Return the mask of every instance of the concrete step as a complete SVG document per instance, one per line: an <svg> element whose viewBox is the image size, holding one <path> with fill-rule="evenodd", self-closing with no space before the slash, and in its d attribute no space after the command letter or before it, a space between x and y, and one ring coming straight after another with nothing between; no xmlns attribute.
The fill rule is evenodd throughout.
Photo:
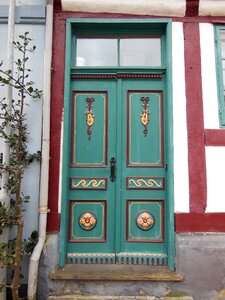
<svg viewBox="0 0 225 300"><path fill-rule="evenodd" d="M193 298L189 296L183 295L179 295L179 292L177 295L169 293L168 295L164 296L159 298L154 296L147 296L149 295L143 296L113 296L93 295L70 295L54 296L50 296L49 295L48 300L193 300Z"/></svg>

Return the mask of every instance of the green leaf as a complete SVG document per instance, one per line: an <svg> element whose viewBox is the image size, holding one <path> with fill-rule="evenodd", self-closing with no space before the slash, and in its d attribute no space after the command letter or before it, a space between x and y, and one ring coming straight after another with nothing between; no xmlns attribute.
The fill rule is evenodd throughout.
<svg viewBox="0 0 225 300"><path fill-rule="evenodd" d="M31 86L27 89L29 93L32 93L33 91L33 86L32 88Z"/></svg>

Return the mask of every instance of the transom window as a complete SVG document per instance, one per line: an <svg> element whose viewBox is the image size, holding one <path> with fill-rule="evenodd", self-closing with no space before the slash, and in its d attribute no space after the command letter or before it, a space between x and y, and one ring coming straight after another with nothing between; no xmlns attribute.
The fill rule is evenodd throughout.
<svg viewBox="0 0 225 300"><path fill-rule="evenodd" d="M154 35L137 35L139 36L128 35L110 36L104 35L88 37L84 35L78 35L76 39L76 67L126 67L130 66L135 67L161 67L162 63L161 52L161 37Z"/></svg>

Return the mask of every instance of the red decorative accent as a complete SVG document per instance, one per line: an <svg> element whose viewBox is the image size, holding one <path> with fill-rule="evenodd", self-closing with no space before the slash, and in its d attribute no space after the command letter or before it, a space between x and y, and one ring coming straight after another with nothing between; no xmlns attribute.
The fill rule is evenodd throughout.
<svg viewBox="0 0 225 300"><path fill-rule="evenodd" d="M117 77L116 75L112 75L106 74L105 75L101 74L72 74L71 77L73 79L116 79Z"/></svg>
<svg viewBox="0 0 225 300"><path fill-rule="evenodd" d="M223 129L205 129L205 145L208 146L225 146L225 130Z"/></svg>
<svg viewBox="0 0 225 300"><path fill-rule="evenodd" d="M199 12L199 0L186 0L186 9L185 16L190 17L194 17L198 16Z"/></svg>
<svg viewBox="0 0 225 300"><path fill-rule="evenodd" d="M126 156L126 161L127 167L134 168L150 168L148 167L160 168L164 166L164 112L163 103L164 105L163 96L163 91L159 90L127 90L127 124L126 133L127 137ZM135 164L135 166L130 164L129 165L130 160L129 155L129 123L130 117L129 110L130 112L129 105L129 93L135 93L133 92L142 93L158 93L160 94L161 108L161 145L162 149L161 154L161 158L162 164L154 165L141 165Z"/></svg>
<svg viewBox="0 0 225 300"><path fill-rule="evenodd" d="M72 74L71 77L73 79L109 79L126 78L147 78L156 79L160 79L162 78L162 74L128 74L124 73L122 74L101 74Z"/></svg>
<svg viewBox="0 0 225 300"><path fill-rule="evenodd" d="M128 242L132 242L139 243L137 242L144 243L163 243L164 241L164 223L165 225L164 217L165 219L164 212L164 200L162 199L127 199L126 202L126 241ZM156 202L161 202L162 204L161 224L162 235L162 239L156 240L144 240L146 239L138 240L130 240L129 237L129 202L133 202L136 201L144 201L153 203Z"/></svg>
<svg viewBox="0 0 225 300"><path fill-rule="evenodd" d="M73 243L87 243L85 242L92 243L104 243L106 242L107 224L106 220L107 216L107 201L105 200L71 200L70 198L70 203L68 223L68 242ZM83 240L77 240L79 239L74 240L70 238L71 236L71 223L70 223L72 219L72 203L74 202L83 203L88 202L99 203L103 203L104 207L104 220L102 220L103 226L104 226L103 231L104 239L100 240L92 240L94 239L88 240L89 239ZM77 221L77 226L79 226L78 222Z"/></svg>
<svg viewBox="0 0 225 300"><path fill-rule="evenodd" d="M205 211L207 195L206 176L205 148L204 139L204 129L203 110L202 91L201 68L200 43L199 28L199 24L185 23L184 26L185 72L186 86L187 110L188 145L189 176L190 206L190 211L200 213Z"/></svg>
<svg viewBox="0 0 225 300"><path fill-rule="evenodd" d="M160 79L162 78L162 74L127 74L123 73L125 74L118 74L118 76L116 77L121 78L145 78Z"/></svg>
<svg viewBox="0 0 225 300"><path fill-rule="evenodd" d="M76 93L83 94L92 94L90 93L99 94L103 94L103 92L106 96L106 100L105 113L106 114L105 125L106 130L105 131L105 166L99 165L86 165L74 164L73 161L73 155L74 135L74 122L72 122L71 131L71 136L70 163L70 167L73 168L106 168L108 163L108 92L106 91L85 91L76 90L72 91L72 120L74 120L75 105L75 101L73 100Z"/></svg>
<svg viewBox="0 0 225 300"><path fill-rule="evenodd" d="M176 232L225 232L225 213L176 213L175 216L175 224Z"/></svg>

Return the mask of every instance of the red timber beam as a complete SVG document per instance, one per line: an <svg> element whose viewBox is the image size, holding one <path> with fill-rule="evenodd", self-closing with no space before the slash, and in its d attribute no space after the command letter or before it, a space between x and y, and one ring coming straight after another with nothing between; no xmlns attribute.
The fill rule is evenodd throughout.
<svg viewBox="0 0 225 300"><path fill-rule="evenodd" d="M188 17L194 17L198 16L199 12L199 0L186 0L186 9L185 16Z"/></svg>
<svg viewBox="0 0 225 300"><path fill-rule="evenodd" d="M208 146L225 146L225 130L223 129L205 129L205 145Z"/></svg>
<svg viewBox="0 0 225 300"><path fill-rule="evenodd" d="M188 154L189 178L190 212L198 213L202 213L205 211L207 198L206 173L205 147L204 138L204 129L203 106L202 91L201 68L200 41L199 24L197 23L183 23L184 35L184 47L185 69L186 93L187 120L188 138Z"/></svg>
<svg viewBox="0 0 225 300"><path fill-rule="evenodd" d="M176 232L225 232L225 213L176 213L175 218L175 228Z"/></svg>
<svg viewBox="0 0 225 300"><path fill-rule="evenodd" d="M51 212L48 214L47 227L47 231L51 232L55 232L59 231L60 223L60 215L58 212L59 186L59 176L60 154L61 132L61 126L62 114L64 95L64 72L65 42L65 19L60 17L56 11L54 11L53 40L52 72L51 95L51 106L50 129L51 136L50 139L50 162L49 195L48 206ZM55 6L54 10L58 9L59 5L61 1L56 1Z"/></svg>

